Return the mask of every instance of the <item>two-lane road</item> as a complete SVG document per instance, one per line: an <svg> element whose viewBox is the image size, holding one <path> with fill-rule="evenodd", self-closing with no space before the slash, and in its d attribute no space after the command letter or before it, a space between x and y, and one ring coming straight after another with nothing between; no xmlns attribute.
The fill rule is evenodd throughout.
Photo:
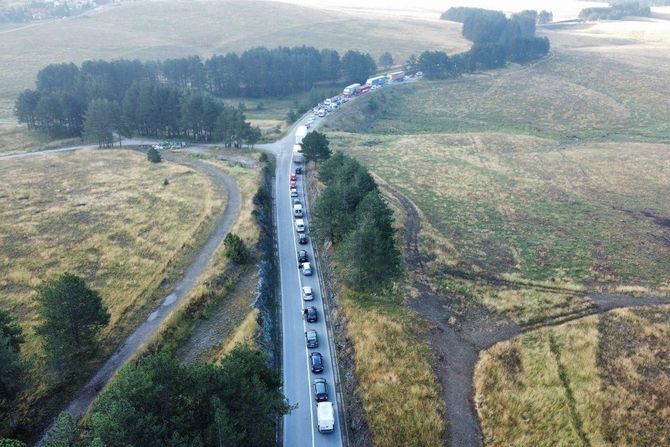
<svg viewBox="0 0 670 447"><path fill-rule="evenodd" d="M342 446L342 424L337 397L333 359L331 354L332 342L328 335L318 273L310 236L308 245L298 245L289 188L290 174L298 165L294 164L292 158L292 147L295 141L295 127L286 137L271 146L277 157L276 186L276 222L280 272L282 319L282 352L284 393L290 403L297 404L297 408L284 418L283 429L283 445L287 447ZM328 383L329 400L335 404L335 429L334 433L320 434L317 428L317 418L316 403L313 396L312 383L314 378L324 377ZM298 268L297 253L299 249L306 249L314 272L313 276L304 276ZM312 374L309 365L309 352L319 351L324 357L325 371L320 374ZM304 219L309 229L310 216L305 204L305 187L304 173L297 178L299 198L306 210ZM304 332L309 329L315 329L318 335L319 347L315 349L306 349ZM307 306L316 306L318 313L318 323L307 323L302 317L302 309ZM301 291L302 286L311 286L315 296L313 301L303 301Z"/></svg>

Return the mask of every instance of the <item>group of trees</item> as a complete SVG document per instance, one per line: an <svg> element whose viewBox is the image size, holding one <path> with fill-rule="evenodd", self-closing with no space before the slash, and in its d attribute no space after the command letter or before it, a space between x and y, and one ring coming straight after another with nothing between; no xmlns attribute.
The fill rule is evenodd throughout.
<svg viewBox="0 0 670 447"><path fill-rule="evenodd" d="M481 69L488 69L504 67L508 61L522 63L543 57L549 52L550 43L547 37L535 37L536 24L541 18L536 11L526 10L507 18L503 12L469 7L455 7L442 14L441 19L463 22L462 35L474 43L470 50L450 57L442 51L427 51L421 54L417 61L417 68L427 76L433 78L446 78ZM550 20L549 13L543 10L541 21Z"/></svg>
<svg viewBox="0 0 670 447"><path fill-rule="evenodd" d="M624 1L611 1L609 7L592 7L582 9L579 14L579 19L587 21L604 20L619 20L623 18L632 16L647 17L651 16L651 10L648 1L641 5L641 2L632 0L626 0Z"/></svg>
<svg viewBox="0 0 670 447"><path fill-rule="evenodd" d="M45 443L45 447L104 446L142 446L155 445L188 446L229 446L250 447L275 446L276 421L291 410L282 393L280 376L267 363L263 354L242 345L230 352L219 365L199 363L182 366L178 360L165 353L149 355L124 367L94 405L89 422L83 432L83 436L79 436L79 429L67 413L61 414Z"/></svg>
<svg viewBox="0 0 670 447"><path fill-rule="evenodd" d="M205 141L218 140L229 146L244 143L254 145L261 137L260 129L250 126L241 110L199 90L185 90L153 80L133 80L134 76L118 77L113 74L124 71L116 65L137 69L138 77L142 70L141 66L120 61L103 64L109 68L107 75L90 75L90 64L85 63L80 70L75 64L50 65L38 73L37 90L25 90L16 101L15 112L20 121L51 136L84 136L105 148L114 142L114 135L138 135L152 137L182 137Z"/></svg>
<svg viewBox="0 0 670 447"><path fill-rule="evenodd" d="M401 272L401 258L394 237L392 212L381 196L378 186L366 168L356 160L339 151L321 164L318 173L319 178L326 186L318 197L314 207L314 225L317 235L332 242L335 248L335 260L339 277L354 290L373 291L388 284L398 277Z"/></svg>
<svg viewBox="0 0 670 447"><path fill-rule="evenodd" d="M220 98L233 97L263 97L280 96L309 89L317 85L361 81L376 71L376 64L369 54L348 50L341 59L337 51L303 47L268 49L260 46L239 54L231 53L202 61L198 56L154 62L141 62L136 60L86 61L79 67L72 63L52 64L39 71L35 90L25 90L15 101L15 114L20 122L54 137L88 136L102 146L110 145L115 133L159 137L181 136L206 141L219 138L229 146L246 142L253 145L260 137L260 130L247 125L243 112L237 108L224 105Z"/></svg>

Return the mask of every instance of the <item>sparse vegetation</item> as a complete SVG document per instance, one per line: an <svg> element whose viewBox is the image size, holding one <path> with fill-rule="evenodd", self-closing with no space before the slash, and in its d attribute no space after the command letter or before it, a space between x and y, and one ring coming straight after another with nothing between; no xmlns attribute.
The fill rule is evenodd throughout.
<svg viewBox="0 0 670 447"><path fill-rule="evenodd" d="M478 408L487 445L513 444L518 445L663 445L670 436L667 424L670 395L670 377L668 370L670 324L670 307L613 311L598 317L590 317L555 328L543 329L495 346L482 354L475 378Z"/></svg>

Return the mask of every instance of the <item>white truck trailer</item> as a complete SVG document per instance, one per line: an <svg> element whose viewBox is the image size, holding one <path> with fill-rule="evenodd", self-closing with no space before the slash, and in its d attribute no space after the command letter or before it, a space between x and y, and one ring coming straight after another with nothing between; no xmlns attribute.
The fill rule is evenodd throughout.
<svg viewBox="0 0 670 447"><path fill-rule="evenodd" d="M295 138L295 144L299 144L302 143L303 138L307 135L307 128L305 125L301 125L296 129Z"/></svg>
<svg viewBox="0 0 670 447"><path fill-rule="evenodd" d="M318 429L320 433L330 433L334 431L334 408L332 402L319 402L317 405L317 421Z"/></svg>

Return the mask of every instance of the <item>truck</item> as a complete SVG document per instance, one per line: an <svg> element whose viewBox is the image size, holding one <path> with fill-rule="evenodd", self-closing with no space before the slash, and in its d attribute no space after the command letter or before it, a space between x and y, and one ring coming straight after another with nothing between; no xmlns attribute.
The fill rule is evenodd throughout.
<svg viewBox="0 0 670 447"><path fill-rule="evenodd" d="M343 96L346 97L350 97L356 95L361 86L359 83L354 83L344 88L343 92Z"/></svg>
<svg viewBox="0 0 670 447"><path fill-rule="evenodd" d="M300 144L307 133L307 128L305 125L301 125L296 129L295 138L295 144Z"/></svg>
<svg viewBox="0 0 670 447"><path fill-rule="evenodd" d="M395 81L400 81L404 78L405 74L405 72L403 71L396 71L398 72L393 72L388 74L387 76L388 80L392 82Z"/></svg>
<svg viewBox="0 0 670 447"><path fill-rule="evenodd" d="M294 154L297 154L302 153L302 146L300 144L297 144L293 145L293 150Z"/></svg>
<svg viewBox="0 0 670 447"><path fill-rule="evenodd" d="M386 84L388 79L386 75L381 75L374 77L370 78L366 81L366 85L371 87L376 85L381 86L385 85Z"/></svg>
<svg viewBox="0 0 670 447"><path fill-rule="evenodd" d="M334 408L332 402L318 402L317 405L317 423L318 429L320 433L330 433L334 431Z"/></svg>
<svg viewBox="0 0 670 447"><path fill-rule="evenodd" d="M362 86L357 92L356 94L357 96L361 96L369 92L371 88L371 86L367 85L366 86Z"/></svg>

